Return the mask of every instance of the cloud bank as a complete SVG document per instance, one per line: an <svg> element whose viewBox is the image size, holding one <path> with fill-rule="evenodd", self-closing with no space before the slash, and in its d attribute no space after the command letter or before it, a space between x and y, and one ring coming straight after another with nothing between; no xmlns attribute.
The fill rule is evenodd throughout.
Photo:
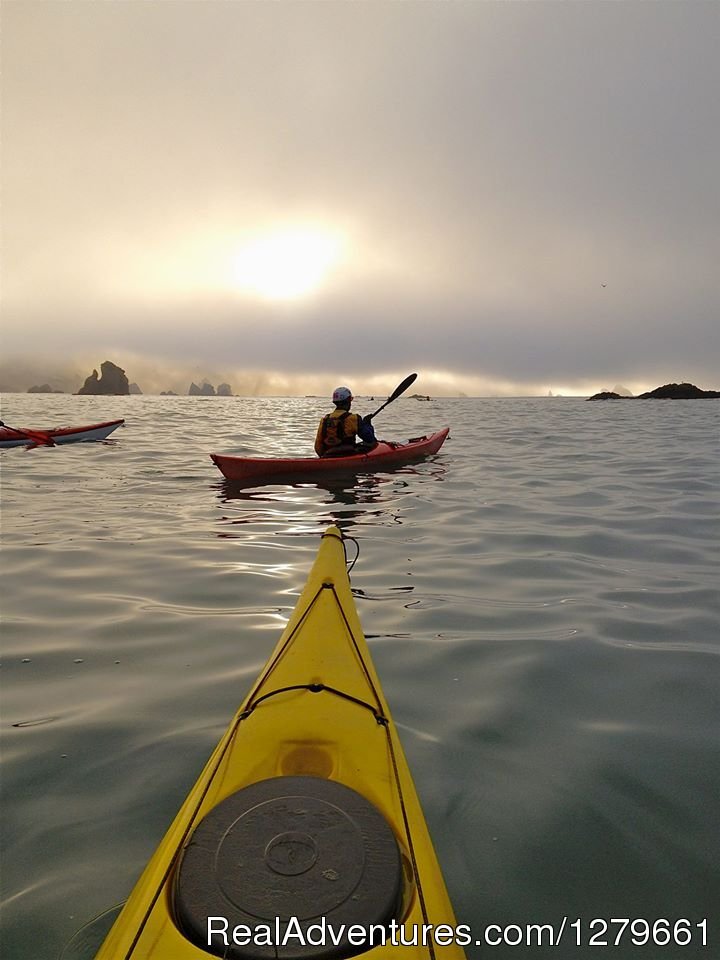
<svg viewBox="0 0 720 960"><path fill-rule="evenodd" d="M345 4L250 3L48 4L30 2L3 8L3 127L2 348L12 367L34 362L39 350L86 373L104 359L130 357L167 371L151 382L166 385L172 369L217 371L264 392L286 382L288 392L313 392L334 381L426 369L442 376L447 391L532 393L574 385L580 394L620 381L646 388L681 378L716 387L720 345L717 227L720 202L716 172L720 164L719 60L720 21L715 4ZM282 303L247 295L233 279L232 259L248 237L289 226L333 229L345 237L344 257L313 294Z"/></svg>

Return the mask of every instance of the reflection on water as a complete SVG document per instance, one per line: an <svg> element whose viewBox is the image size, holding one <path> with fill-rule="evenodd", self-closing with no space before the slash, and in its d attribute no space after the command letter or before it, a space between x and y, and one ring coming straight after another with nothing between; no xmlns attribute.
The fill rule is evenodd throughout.
<svg viewBox="0 0 720 960"><path fill-rule="evenodd" d="M237 515L223 517L222 522L232 525L265 522L283 517L298 521L312 515L313 521L321 527L333 523L347 532L356 525L380 525L386 522L403 524L402 503L404 497L417 496L419 480L424 483L441 482L446 479L446 467L430 458L426 463L405 466L375 474L336 475L310 480L284 483L246 484L225 479L213 485L222 504L235 503L238 507ZM218 536L229 537L233 534L223 530Z"/></svg>

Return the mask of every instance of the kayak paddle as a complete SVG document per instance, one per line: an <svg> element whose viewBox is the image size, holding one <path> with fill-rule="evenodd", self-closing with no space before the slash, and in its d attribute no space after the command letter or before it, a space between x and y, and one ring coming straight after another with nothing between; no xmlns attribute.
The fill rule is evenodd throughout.
<svg viewBox="0 0 720 960"><path fill-rule="evenodd" d="M412 383L417 379L417 373L413 373L403 380L395 389L388 399L373 413L368 416L364 419L371 420L375 417L389 404L396 399L407 390Z"/></svg>
<svg viewBox="0 0 720 960"><path fill-rule="evenodd" d="M47 433L32 430L16 428L7 425L2 421L0 421L0 427L5 427L21 436L25 436L36 445L41 445L54 446L55 442Z"/></svg>

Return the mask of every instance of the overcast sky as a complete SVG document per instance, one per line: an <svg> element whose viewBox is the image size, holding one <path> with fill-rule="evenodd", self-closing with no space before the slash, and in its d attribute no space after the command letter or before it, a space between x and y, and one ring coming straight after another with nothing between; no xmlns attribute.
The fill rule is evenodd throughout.
<svg viewBox="0 0 720 960"><path fill-rule="evenodd" d="M249 390L307 393L348 380L359 394L419 370L428 393L513 394L588 393L620 383L637 390L680 379L720 389L720 2L377 2L260 0L112 2L11 0L2 4L2 389L19 389L114 359L148 392L212 376Z"/></svg>

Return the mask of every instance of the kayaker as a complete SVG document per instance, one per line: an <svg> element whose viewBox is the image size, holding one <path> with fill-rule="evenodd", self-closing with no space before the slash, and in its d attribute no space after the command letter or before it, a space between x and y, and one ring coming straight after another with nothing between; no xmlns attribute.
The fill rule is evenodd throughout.
<svg viewBox="0 0 720 960"><path fill-rule="evenodd" d="M314 446L319 457L336 456L365 452L374 448L377 442L371 420L371 415L364 417L349 411L354 397L347 386L340 386L333 391L332 399L336 409L323 417L319 425Z"/></svg>

